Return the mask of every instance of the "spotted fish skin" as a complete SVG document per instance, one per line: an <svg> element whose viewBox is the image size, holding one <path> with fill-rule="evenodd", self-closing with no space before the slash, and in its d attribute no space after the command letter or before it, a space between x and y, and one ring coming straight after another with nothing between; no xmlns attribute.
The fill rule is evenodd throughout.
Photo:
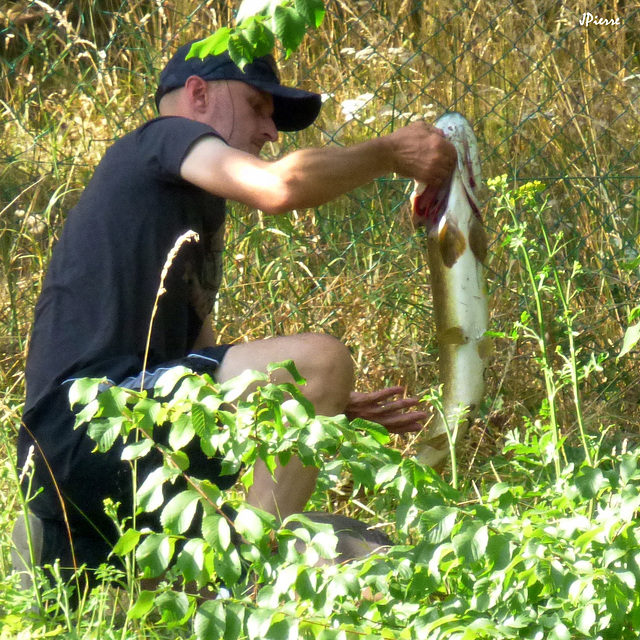
<svg viewBox="0 0 640 640"><path fill-rule="evenodd" d="M417 183L411 197L414 226L426 226L428 262L430 273L438 349L439 375L443 390L443 413L431 425L419 448L418 457L423 463L438 469L446 463L449 453L447 425L458 443L465 434L477 408L483 400L485 387L484 378L487 359L492 349L491 339L486 336L489 316L483 263L487 254L487 240L481 218L477 194L481 184L481 173L476 138L468 121L460 113L447 113L434 123L454 145L458 154L458 162L449 182L436 189Z"/></svg>

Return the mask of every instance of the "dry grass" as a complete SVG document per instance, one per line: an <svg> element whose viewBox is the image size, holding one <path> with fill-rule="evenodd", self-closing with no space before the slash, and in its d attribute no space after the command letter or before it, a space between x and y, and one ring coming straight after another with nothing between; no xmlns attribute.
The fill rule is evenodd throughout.
<svg viewBox="0 0 640 640"><path fill-rule="evenodd" d="M303 53L283 65L283 77L328 95L318 126L274 145L273 154L305 144L343 144L390 131L417 114L433 118L448 108L458 110L474 121L482 146L485 176L507 173L513 180L545 179L550 202L542 221L552 233L565 233L566 247L561 251L568 269L575 258L583 264L579 344L585 353L614 355L637 294L638 269L627 267L639 254L637 239L640 211L639 185L640 84L637 34L640 18L638 10L615 2L599 14L623 19L622 27L579 27L581 13L595 10L584 0L561 4L553 2L433 3L427 11L408 1L381 2L331 2L323 30L310 35ZM150 98L158 68L178 44L216 28L230 18L227 3L97 0L90 2L0 2L1 64L0 212L2 395L0 399L5 424L18 425L23 389L24 356L32 314L49 255L65 217L109 143L153 115ZM217 324L221 341L237 341L305 330L327 331L342 338L352 349L363 388L401 382L419 394L437 383L428 276L421 243L413 237L405 207L409 186L404 180L384 179L317 210L295 212L285 220L270 219L236 206L231 211L225 288L221 296ZM489 396L495 401L473 434L468 459L481 460L495 453L505 427L521 428L524 419L538 416L545 394L532 342L501 340L489 372ZM624 435L636 432L638 368L631 357L617 366L611 357L603 371L583 385L588 424L595 430L611 424ZM503 245L505 222L486 210L487 224L493 237L490 271L493 328L507 332L529 304L523 276L511 250ZM552 293L546 306L549 350L565 344ZM344 121L343 101L369 93L374 95L352 121ZM559 397L562 426L569 433L574 427L574 413L569 397ZM541 220L528 220L534 237Z"/></svg>

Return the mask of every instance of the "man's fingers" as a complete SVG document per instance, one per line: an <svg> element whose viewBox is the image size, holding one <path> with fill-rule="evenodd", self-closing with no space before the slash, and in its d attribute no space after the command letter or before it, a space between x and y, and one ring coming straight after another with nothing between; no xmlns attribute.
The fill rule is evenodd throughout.
<svg viewBox="0 0 640 640"><path fill-rule="evenodd" d="M429 418L429 414L415 409L419 404L418 399L413 397L401 398L396 397L406 392L403 387L396 386L373 392L352 392L349 405L346 412L350 419L357 417L372 421L386 428L390 433L401 434L420 431Z"/></svg>
<svg viewBox="0 0 640 640"><path fill-rule="evenodd" d="M371 416L380 417L386 414L404 413L405 411L414 407L418 406L418 401L414 398L402 398L404 399L395 400L390 402L369 407L363 407L363 413ZM422 412L412 412L413 415Z"/></svg>
<svg viewBox="0 0 640 640"><path fill-rule="evenodd" d="M361 406L383 401L391 397L404 393L404 388L400 386L395 386L372 392L351 392L350 405L355 406Z"/></svg>

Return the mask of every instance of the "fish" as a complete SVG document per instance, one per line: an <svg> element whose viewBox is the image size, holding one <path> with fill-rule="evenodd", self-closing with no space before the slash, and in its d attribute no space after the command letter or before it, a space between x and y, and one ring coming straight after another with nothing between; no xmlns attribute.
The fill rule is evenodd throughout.
<svg viewBox="0 0 640 640"><path fill-rule="evenodd" d="M489 310L484 263L487 255L487 236L483 225L478 195L482 182L477 140L469 122L458 112L448 112L433 123L457 149L458 161L450 179L438 187L416 182L411 197L413 227L425 227L428 259L437 340L439 381L442 386L441 409L418 444L417 457L420 462L437 470L442 470L450 454L448 430L455 446L464 437L484 397L486 364L492 350L492 341L488 335Z"/></svg>

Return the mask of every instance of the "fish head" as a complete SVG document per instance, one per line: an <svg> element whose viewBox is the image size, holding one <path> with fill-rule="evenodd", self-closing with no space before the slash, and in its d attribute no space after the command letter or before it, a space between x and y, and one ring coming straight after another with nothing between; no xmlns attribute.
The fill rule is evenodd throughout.
<svg viewBox="0 0 640 640"><path fill-rule="evenodd" d="M471 207L478 218L480 208L477 196L481 183L481 172L477 146L477 141L472 128L468 121L460 113L452 112L441 116L434 124L456 148L458 159L457 165L451 177L441 185L435 187L420 183L416 183L411 199L412 209L412 221L415 227L424 226L429 230L439 224L447 209L452 183L459 181L465 191Z"/></svg>
<svg viewBox="0 0 640 640"><path fill-rule="evenodd" d="M457 169L468 195L477 201L476 195L480 188L482 181L477 139L471 126L464 116L456 112L452 112L442 115L433 125L442 131L447 139L456 147L458 158Z"/></svg>

